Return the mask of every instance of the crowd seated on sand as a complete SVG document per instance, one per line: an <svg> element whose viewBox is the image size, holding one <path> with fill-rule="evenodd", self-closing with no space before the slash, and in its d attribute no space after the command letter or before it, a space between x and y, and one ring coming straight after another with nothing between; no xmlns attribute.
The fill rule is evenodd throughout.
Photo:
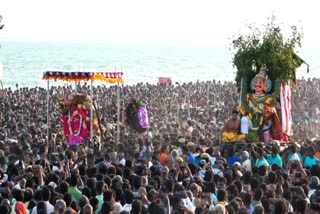
<svg viewBox="0 0 320 214"><path fill-rule="evenodd" d="M210 81L168 85L157 85L141 83L133 86L121 86L121 96L120 139L117 141L117 86L98 86L93 88L93 93L97 101L100 117L101 133L77 145L69 146L64 139L60 118L59 99L73 91L72 86L55 86L50 88L49 123L50 136L47 136L47 90L39 87L31 88L6 88L1 91L0 122L0 214L19 213L83 213L128 213L251 213L320 213L320 145L319 134L320 108L319 103L320 79L299 80L298 88L294 88L292 96L294 135L283 149L281 142L259 143L237 142L227 148L221 140L221 134L234 109L239 105L239 95L235 84L231 82ZM145 135L137 134L124 123L124 108L133 96L148 106L150 128ZM77 87L78 91L90 94L90 88L85 83Z"/></svg>

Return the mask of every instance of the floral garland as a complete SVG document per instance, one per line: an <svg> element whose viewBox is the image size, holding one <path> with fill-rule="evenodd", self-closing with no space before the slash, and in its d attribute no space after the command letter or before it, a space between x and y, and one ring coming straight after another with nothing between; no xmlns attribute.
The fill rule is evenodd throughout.
<svg viewBox="0 0 320 214"><path fill-rule="evenodd" d="M60 100L59 104L62 111L62 115L61 118L63 122L64 132L65 137L68 139L70 145L72 144L76 144L80 142L87 137L90 132L88 128L90 119L89 115L89 111L93 108L92 102L92 98L86 94L71 94L66 97L61 99ZM93 128L99 132L99 124L97 119L93 117Z"/></svg>
<svg viewBox="0 0 320 214"><path fill-rule="evenodd" d="M244 134L239 134L237 137L237 141L245 140L246 139L246 135Z"/></svg>
<svg viewBox="0 0 320 214"><path fill-rule="evenodd" d="M249 107L248 112L249 112L248 116L251 121L252 121L253 127L250 128L257 131L261 124L262 126L263 118L262 112L263 104L260 103L260 104L255 101L249 93L247 96L247 102Z"/></svg>
<svg viewBox="0 0 320 214"><path fill-rule="evenodd" d="M235 133L233 132L223 132L222 137L223 142L232 142L236 141L237 137Z"/></svg>
<svg viewBox="0 0 320 214"><path fill-rule="evenodd" d="M137 99L133 98L132 98L130 103L127 106L125 111L126 113L126 122L128 126L129 126L139 133L142 133L146 131L149 127L148 117L147 110L146 106L141 103Z"/></svg>
<svg viewBox="0 0 320 214"><path fill-rule="evenodd" d="M78 111L74 111L72 115L72 117L70 117L70 111L68 114L68 125L70 134L74 135L75 136L79 136L81 132L83 124L83 118L81 114L79 114L80 118L79 128L80 129L76 130L76 132L72 129L71 122L73 117L77 114L78 114Z"/></svg>

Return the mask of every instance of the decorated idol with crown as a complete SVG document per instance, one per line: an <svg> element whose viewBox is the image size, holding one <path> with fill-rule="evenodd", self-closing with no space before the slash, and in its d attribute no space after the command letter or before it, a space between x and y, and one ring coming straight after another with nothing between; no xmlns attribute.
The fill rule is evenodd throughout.
<svg viewBox="0 0 320 214"><path fill-rule="evenodd" d="M279 104L273 94L268 94L272 87L272 82L268 79L266 66L262 66L260 70L250 82L250 88L253 93L247 93L245 99L242 99L242 104L240 110L243 115L248 118L248 123L247 142L253 142L262 141L266 142L272 139L278 140L282 140L283 136L281 125L281 122L278 116L276 108Z"/></svg>

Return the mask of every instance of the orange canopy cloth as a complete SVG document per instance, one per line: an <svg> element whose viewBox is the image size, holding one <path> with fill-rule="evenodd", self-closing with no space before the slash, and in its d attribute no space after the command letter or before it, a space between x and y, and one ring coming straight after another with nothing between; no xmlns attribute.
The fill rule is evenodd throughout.
<svg viewBox="0 0 320 214"><path fill-rule="evenodd" d="M52 71L46 71L48 72L44 72L43 77L44 80L50 80L77 81L96 81L94 80L104 81L108 83L122 83L124 82L123 78L122 80L123 72L72 72Z"/></svg>

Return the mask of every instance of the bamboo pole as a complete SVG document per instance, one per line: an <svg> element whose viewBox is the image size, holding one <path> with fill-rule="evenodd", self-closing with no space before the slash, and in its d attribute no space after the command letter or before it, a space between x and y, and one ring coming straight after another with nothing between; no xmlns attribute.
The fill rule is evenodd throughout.
<svg viewBox="0 0 320 214"><path fill-rule="evenodd" d="M117 139L116 144L119 144L120 140L120 86L118 82L117 87ZM121 66L121 72L122 70L122 64ZM115 73L116 71L116 65L115 67Z"/></svg>
<svg viewBox="0 0 320 214"><path fill-rule="evenodd" d="M243 78L241 78L240 89L239 103L239 106L243 105L242 104L242 100L243 96L242 98L243 89L243 85L242 87L243 83Z"/></svg>
<svg viewBox="0 0 320 214"><path fill-rule="evenodd" d="M179 102L178 100L177 109L177 120L180 121L180 114L179 116L180 112L180 107Z"/></svg>
<svg viewBox="0 0 320 214"><path fill-rule="evenodd" d="M49 144L49 129L50 123L49 108L49 98L50 94L49 89L49 80L47 80L47 144Z"/></svg>
<svg viewBox="0 0 320 214"><path fill-rule="evenodd" d="M104 139L104 134L101 132L103 131L102 126L100 120L100 116L99 111L97 107L96 103L93 99L92 103L96 114L99 126L99 127L101 134L101 136L102 140L101 138L102 142ZM106 128L108 129L107 125Z"/></svg>
<svg viewBox="0 0 320 214"><path fill-rule="evenodd" d="M118 82L117 89L117 145L120 141L120 87Z"/></svg>
<svg viewBox="0 0 320 214"><path fill-rule="evenodd" d="M190 109L190 93L188 90L187 95L187 104L188 118L191 118Z"/></svg>
<svg viewBox="0 0 320 214"><path fill-rule="evenodd" d="M93 133L93 110L91 106L90 111L90 140L92 139ZM92 104L94 103L93 96L93 82L91 79L90 84L90 94L92 102Z"/></svg>
<svg viewBox="0 0 320 214"><path fill-rule="evenodd" d="M209 117L210 113L210 99L209 101L210 97L210 82L207 82L207 114Z"/></svg>

